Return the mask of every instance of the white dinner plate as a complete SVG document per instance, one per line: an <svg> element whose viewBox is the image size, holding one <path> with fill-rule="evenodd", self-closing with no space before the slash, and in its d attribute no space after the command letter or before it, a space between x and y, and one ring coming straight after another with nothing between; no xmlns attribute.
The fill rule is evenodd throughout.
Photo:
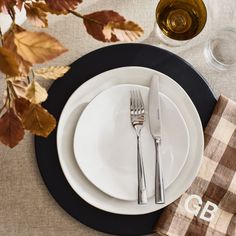
<svg viewBox="0 0 236 236"><path fill-rule="evenodd" d="M63 110L58 124L57 135L57 148L60 163L65 176L68 182L77 194L86 201L93 206L106 211L119 214L135 215L144 214L156 211L164 207L179 198L190 186L197 174L203 154L203 133L200 119L195 107L185 91L173 80L167 76L154 70L142 67L123 67L107 71L96 76L89 80L78 88L71 96L67 102ZM93 98L106 89L119 84L134 84L138 85L149 86L151 79L154 74L160 75L160 84L162 91L176 104L186 123L189 131L189 136L190 144L188 157L182 170L174 182L166 190L166 204L155 204L153 196L149 201L147 205L139 205L134 201L124 201L111 197L100 190L87 179L84 175L76 162L73 150L73 141L75 128L78 120L82 112L87 105Z"/></svg>
<svg viewBox="0 0 236 236"><path fill-rule="evenodd" d="M137 89L141 92L145 107L145 121L141 136L141 147L143 156L148 198L153 197L155 188L155 145L149 129L148 106L148 98L149 88L138 85L121 84L110 88L97 95L87 106L80 117L75 131L74 142L74 151L77 162L84 175L96 186L101 190L107 194L118 199L131 201L137 200L138 191L137 170L137 151L136 134L130 122L130 91ZM160 93L162 138L161 155L165 189L177 178L186 160L189 149L189 136L186 124L176 105L165 95Z"/></svg>

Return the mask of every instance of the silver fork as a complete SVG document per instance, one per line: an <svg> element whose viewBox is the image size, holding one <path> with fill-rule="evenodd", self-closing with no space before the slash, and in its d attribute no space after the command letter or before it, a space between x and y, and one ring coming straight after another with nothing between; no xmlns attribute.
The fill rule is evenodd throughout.
<svg viewBox="0 0 236 236"><path fill-rule="evenodd" d="M147 199L146 182L145 177L143 160L141 150L141 145L140 141L141 131L142 130L145 119L145 113L143 100L140 91L136 90L130 92L130 116L132 125L134 128L136 132L137 138L137 156L138 176L138 204L147 204Z"/></svg>

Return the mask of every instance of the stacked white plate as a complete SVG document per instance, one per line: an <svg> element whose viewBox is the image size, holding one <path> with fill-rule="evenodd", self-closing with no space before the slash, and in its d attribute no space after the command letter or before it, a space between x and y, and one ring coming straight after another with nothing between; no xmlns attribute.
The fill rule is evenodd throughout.
<svg viewBox="0 0 236 236"><path fill-rule="evenodd" d="M76 193L86 201L97 208L113 213L133 215L149 213L161 209L175 200L186 191L193 181L200 166L203 153L203 133L200 118L191 100L183 89L174 81L165 75L153 70L141 67L122 67L102 73L89 80L77 89L71 96L64 108L59 121L57 136L57 146L60 163L66 178ZM166 200L166 204L154 204L155 148L149 129L148 118L148 109L145 109L146 121L142 133L142 146L149 201L147 205L137 205L137 181L136 136L130 122L129 111L129 92L133 89L140 89L146 108L148 108L148 94L150 81L154 74L158 74L160 78L162 137L163 141L161 155L163 165Z"/></svg>

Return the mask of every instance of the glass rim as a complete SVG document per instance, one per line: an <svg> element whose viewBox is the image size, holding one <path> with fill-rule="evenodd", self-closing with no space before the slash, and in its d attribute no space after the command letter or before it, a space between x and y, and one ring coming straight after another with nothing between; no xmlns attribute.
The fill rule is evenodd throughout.
<svg viewBox="0 0 236 236"><path fill-rule="evenodd" d="M231 32L235 33L235 37L236 35L236 28L232 27L225 27L227 28L222 28L215 33L207 40L206 45L208 57L210 57L209 59L213 60L216 63L221 67L222 70L224 68L228 69L236 65L236 60L231 64L227 64L221 61L216 58L212 51L211 46L210 44L212 40L214 40L217 35L220 35L220 33L225 32Z"/></svg>
<svg viewBox="0 0 236 236"><path fill-rule="evenodd" d="M204 23L200 29L192 38L186 39L175 39L171 38L172 40L179 41L188 41L194 38L202 32L206 25L208 18L208 13L207 8L203 0L200 1L202 1L206 16L204 20ZM164 0L160 0L157 5L155 11L155 20L158 26L159 27L160 27L157 20L157 15L158 7L161 1L162 1ZM164 35L165 35L170 38L169 36L165 34L166 33L162 31Z"/></svg>

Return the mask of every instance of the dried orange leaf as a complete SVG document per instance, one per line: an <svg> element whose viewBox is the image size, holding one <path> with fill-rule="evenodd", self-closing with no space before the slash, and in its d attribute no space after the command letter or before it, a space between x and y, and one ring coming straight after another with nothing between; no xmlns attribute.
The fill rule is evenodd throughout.
<svg viewBox="0 0 236 236"><path fill-rule="evenodd" d="M36 5L33 1L32 3L26 3L25 6L27 18L32 24L38 27L42 27L43 28L48 26L47 14L41 9L37 7L37 3Z"/></svg>
<svg viewBox="0 0 236 236"><path fill-rule="evenodd" d="M56 57L67 51L59 42L59 41L54 38L51 36L43 32L35 32L25 31L23 32L17 33L16 32L14 41L17 48L17 53L25 60L31 63L42 63L55 58Z"/></svg>
<svg viewBox="0 0 236 236"><path fill-rule="evenodd" d="M84 16L84 24L88 33L93 37L98 40L100 41L107 42L103 32L104 26L108 24L110 22L125 22L125 18L118 13L113 11L109 11L105 10L106 11L101 11L92 13ZM115 42L118 41L118 40L115 35L112 34L112 36L110 40L111 42ZM93 22L96 21L97 23Z"/></svg>
<svg viewBox="0 0 236 236"><path fill-rule="evenodd" d="M16 60L18 61L19 65L19 69L20 73L22 76L26 76L28 75L30 70L32 66L33 65L29 62L25 60L20 56L17 54L16 55Z"/></svg>
<svg viewBox="0 0 236 236"><path fill-rule="evenodd" d="M24 128L28 130L32 133L40 136L47 137L53 130L56 126L56 121L54 117L45 109L40 105L36 104L30 104L28 108L23 112L22 116L22 120Z"/></svg>
<svg viewBox="0 0 236 236"><path fill-rule="evenodd" d="M12 148L18 144L20 140L22 140L24 136L24 129L22 123L22 122L18 116L16 114L12 108L8 110L7 110L0 119L0 141L4 144Z"/></svg>
<svg viewBox="0 0 236 236"><path fill-rule="evenodd" d="M24 29L17 25L14 25L13 29L8 31L8 32L4 34L4 47L9 49L15 54L15 58L19 65L18 67L20 74L20 75L27 76L29 73L30 69L32 66L33 65L29 62L25 60L19 55L18 56L17 51L15 43L14 44L15 33L17 33L25 31Z"/></svg>
<svg viewBox="0 0 236 236"><path fill-rule="evenodd" d="M64 14L64 15L68 14L68 11L58 11L51 9L48 5L43 2L34 2L33 4L38 8L39 8L46 13L49 13L59 15Z"/></svg>
<svg viewBox="0 0 236 236"><path fill-rule="evenodd" d="M68 10L75 10L77 7L78 3L80 3L83 1L81 0L45 0L45 1L49 8L53 10L53 11L60 12L68 13Z"/></svg>
<svg viewBox="0 0 236 236"><path fill-rule="evenodd" d="M26 99L21 97L22 98L18 98L14 99L14 103L15 109L19 117L20 116L22 119L22 116L26 110L28 110L31 103L27 100Z"/></svg>
<svg viewBox="0 0 236 236"><path fill-rule="evenodd" d="M1 71L6 74L10 76L15 76L19 75L18 64L15 58L15 54L11 51L9 49L0 47L0 71Z"/></svg>
<svg viewBox="0 0 236 236"><path fill-rule="evenodd" d="M15 109L17 113L21 118L23 123L24 128L28 130L32 133L36 135L41 135L39 136L47 137L56 126L56 121L54 117L45 109L40 105L38 104L33 104L31 103L27 100L23 98L18 98L14 100L15 108Z"/></svg>
<svg viewBox="0 0 236 236"><path fill-rule="evenodd" d="M46 100L48 96L46 89L42 87L41 86L37 81L33 80L32 81L28 86L26 89L25 97L32 103L37 104L42 102Z"/></svg>
<svg viewBox="0 0 236 236"><path fill-rule="evenodd" d="M26 89L28 85L26 81L26 78L22 77L12 77L7 79L10 83L15 92L18 97L25 97L26 93Z"/></svg>
<svg viewBox="0 0 236 236"><path fill-rule="evenodd" d="M124 22L109 22L105 27L104 25L103 33L105 37L105 38L109 43L111 40L113 35L115 35L118 41L132 42L142 36L143 32L143 30L140 26L135 23L131 21L126 21Z"/></svg>
<svg viewBox="0 0 236 236"><path fill-rule="evenodd" d="M36 76L42 77L46 79L50 79L55 80L63 76L70 68L69 66L52 66L45 68L41 68L35 71L34 72Z"/></svg>

